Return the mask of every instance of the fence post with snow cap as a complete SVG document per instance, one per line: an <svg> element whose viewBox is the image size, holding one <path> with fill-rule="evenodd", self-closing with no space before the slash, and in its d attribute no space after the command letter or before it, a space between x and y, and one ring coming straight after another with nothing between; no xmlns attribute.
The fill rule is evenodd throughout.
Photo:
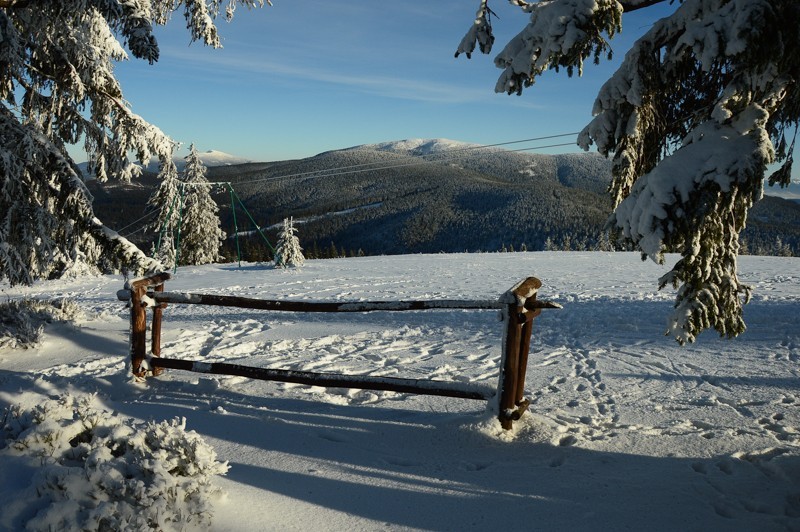
<svg viewBox="0 0 800 532"><path fill-rule="evenodd" d="M537 293L542 284L540 280L534 277L529 277L516 285L501 297L501 302L505 304L503 315L506 326L504 331L498 399L498 418L503 428L507 430L511 429L514 421L519 420L529 406L529 401L524 398L524 390L533 319L540 314L543 308L558 308L554 303L537 301Z"/></svg>
<svg viewBox="0 0 800 532"><path fill-rule="evenodd" d="M154 302L153 298L148 293L148 289L163 290L164 282L172 277L169 273L164 272L149 277L135 280L126 284L126 288L117 293L118 299L129 301L131 314L131 325L130 354L133 374L138 377L145 377L147 369L142 367L147 358L146 345L146 309L149 305L154 307L151 350L154 356L160 356L160 344L162 304ZM153 371L154 375L158 375L161 371Z"/></svg>
<svg viewBox="0 0 800 532"><path fill-rule="evenodd" d="M149 369L155 377L167 368L203 373L244 376L253 379L297 383L318 386L392 391L402 393L445 396L465 399L496 400L499 420L504 429L508 429L526 412L529 402L523 398L533 319L545 308L562 308L557 304L537 300L537 291L542 285L538 279L530 277L518 283L497 300L436 300L325 302L273 300L207 294L164 292L164 282L171 278L168 272L134 281L116 294L118 298L131 303L131 349L132 371L138 377L145 377ZM208 305L277 311L308 312L353 312L466 309L473 310L501 310L506 325L504 329L498 383L495 388L459 382L358 375L345 375L253 367L233 364L162 358L160 345L162 312L167 303ZM152 357L146 357L146 306L153 306Z"/></svg>

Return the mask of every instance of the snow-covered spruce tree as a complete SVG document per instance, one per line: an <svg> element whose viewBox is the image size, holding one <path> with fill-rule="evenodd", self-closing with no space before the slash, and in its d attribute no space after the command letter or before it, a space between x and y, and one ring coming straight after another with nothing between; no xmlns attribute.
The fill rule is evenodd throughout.
<svg viewBox="0 0 800 532"><path fill-rule="evenodd" d="M156 216L148 226L156 235L152 256L161 263L163 267L169 269L175 265L176 252L175 243L184 205L184 196L185 188L179 177L175 164L170 160L160 166L159 176L161 180L159 185L148 200L148 207L157 211Z"/></svg>
<svg viewBox="0 0 800 532"><path fill-rule="evenodd" d="M779 169L769 177L769 184L789 184L794 143L800 114L800 2L789 0L560 0L541 2L510 1L530 15L530 21L494 60L502 72L495 91L520 94L548 69L582 73L583 62L590 57L596 62L611 49L607 41L622 29L622 13L658 4L673 5L672 14L655 22L627 53L622 64L601 89L593 109L594 119L584 128L577 142L586 150L594 143L600 153L612 157L614 178L610 190L615 208L608 224L650 259L663 264L665 251L679 252L682 258L658 283L678 288L675 308L668 333L682 343L693 341L700 332L711 327L729 338L746 330L741 309L751 292L737 277L738 236L743 229L749 208L762 197L767 164L780 163ZM489 53L492 41L490 10L483 0L474 24L456 52L470 54L479 42L482 51Z"/></svg>
<svg viewBox="0 0 800 532"><path fill-rule="evenodd" d="M129 56L155 63L160 55L152 26L166 23L173 11L182 9L192 40L200 40L211 46L220 46L214 22L222 5L229 20L237 4L260 7L265 0L59 0L0 0L0 279L13 284L28 284L38 278L59 275L83 260L105 268L124 268L134 272L151 268L157 265L122 237L102 225L93 215L92 198L66 148L82 142L89 158L89 171L102 181L110 177L128 181L140 171L127 159L130 152L141 162L155 156L165 165L171 162L174 143L157 128L132 112L114 75L114 64Z"/></svg>
<svg viewBox="0 0 800 532"><path fill-rule="evenodd" d="M305 261L299 241L293 223L292 217L283 220L283 226L279 235L275 253L274 263L276 267L287 268L290 266L299 267L303 265Z"/></svg>
<svg viewBox="0 0 800 532"><path fill-rule="evenodd" d="M177 234L171 231L162 231L158 236L156 240L153 244L151 255L154 260L158 261L162 268L167 270L172 269L176 264L177 259L176 238Z"/></svg>
<svg viewBox="0 0 800 532"><path fill-rule="evenodd" d="M219 250L225 235L220 226L219 208L211 196L211 185L206 178L206 170L192 143L182 175L182 181L185 187L185 194L181 223L179 260L181 264L206 264L219 261L221 257Z"/></svg>

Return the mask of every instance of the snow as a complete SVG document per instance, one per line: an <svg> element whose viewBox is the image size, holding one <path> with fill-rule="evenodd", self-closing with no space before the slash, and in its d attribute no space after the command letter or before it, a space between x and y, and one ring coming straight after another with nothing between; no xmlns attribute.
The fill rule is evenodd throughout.
<svg viewBox="0 0 800 532"><path fill-rule="evenodd" d="M789 200L796 201L800 200L800 183L793 182L789 186L784 188L777 186L770 187L765 185L764 189L764 195L774 196Z"/></svg>
<svg viewBox="0 0 800 532"><path fill-rule="evenodd" d="M230 166L249 163L254 161L249 159L217 150L197 151L198 157L205 167ZM176 153L172 158L178 170L182 170L186 163L185 159L186 155ZM149 161L146 169L151 172L158 173L159 166L159 162L155 157Z"/></svg>
<svg viewBox="0 0 800 532"><path fill-rule="evenodd" d="M374 149L379 151L400 152L407 152L419 156L436 154L453 150L457 150L477 147L478 145L464 142L441 138L429 139L409 139L357 146L356 148Z"/></svg>
<svg viewBox="0 0 800 532"><path fill-rule="evenodd" d="M0 405L27 408L63 394L90 396L107 411L144 422L186 418L186 429L195 431L230 469L212 481L228 495L214 505L212 530L624 530L784 530L800 528L800 258L743 256L739 263L739 277L754 288L752 301L744 308L749 331L730 341L706 332L686 348L663 336L674 294L655 290L656 281L678 257L668 255L666 266L641 261L636 253L542 252L518 253L390 256L307 261L302 270L285 271L256 264L182 267L166 290L304 301L399 301L409 299L494 299L531 274L543 281L537 297L563 304L562 310L545 310L535 321L526 388L531 407L510 433L503 431L483 401L303 386L172 370L139 384L127 376L129 312L115 296L125 280L109 276L41 282L29 288L2 286L2 297L73 298L86 312L78 325L48 324L40 347L26 350L0 348ZM198 369L220 362L294 370L451 381L495 386L502 330L497 310L445 310L351 314L302 314L171 304L164 311L162 356L198 361ZM27 491L39 463L23 461L7 449L0 449L0 529L19 529L47 505Z"/></svg>
<svg viewBox="0 0 800 532"><path fill-rule="evenodd" d="M571 74L574 67L582 74L583 60L592 54L597 56L609 47L606 41L601 35L601 31L611 37L621 29L622 6L617 2L598 2L594 0L567 0L556 2L522 3L522 10L531 13L529 24L513 38L495 58L495 66L504 70L495 86L495 92L521 93L522 85L547 70L559 66L565 66ZM566 61L561 58L575 55Z"/></svg>
<svg viewBox="0 0 800 532"><path fill-rule="evenodd" d="M666 157L650 172L640 177L634 184L630 195L621 202L615 213L618 226L626 236L637 242L641 250L655 261L662 251L665 238L663 221L669 219L671 207L682 207L690 204L690 195L698 189L702 190L709 183L715 183L723 193L729 193L733 185L745 182L772 155L761 151L771 144L765 130L747 120L749 128L743 131L737 131L736 124L743 120L739 119L731 126L720 125L713 121L703 123L696 127L684 141L682 148Z"/></svg>
<svg viewBox="0 0 800 532"><path fill-rule="evenodd" d="M209 150L196 153L199 159L205 167L227 166L245 164L253 161L249 159L216 150ZM184 155L177 154L172 159L180 171L186 163ZM152 159L147 169L154 172L158 170L158 161Z"/></svg>
<svg viewBox="0 0 800 532"><path fill-rule="evenodd" d="M225 166L241 164L251 162L251 160L217 150L209 150L198 153L200 159L206 167L219 166Z"/></svg>

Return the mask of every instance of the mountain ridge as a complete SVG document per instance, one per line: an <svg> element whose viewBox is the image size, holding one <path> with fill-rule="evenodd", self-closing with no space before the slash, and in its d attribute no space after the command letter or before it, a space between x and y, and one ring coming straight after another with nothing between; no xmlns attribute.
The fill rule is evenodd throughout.
<svg viewBox="0 0 800 532"><path fill-rule="evenodd" d="M274 226L290 216L303 223L298 227L302 244L312 256L324 249L326 254L341 253L387 254L476 251L496 251L507 247L517 249L588 249L609 244L603 230L612 206L605 191L610 180L610 161L594 153L550 155L487 147L445 139L405 139L328 151L302 159L208 167L209 180L230 182L255 221L266 230L271 241L275 242ZM793 250L800 246L800 205L769 197L755 207L748 228L749 245L765 250L782 230ZM136 184L123 186L99 185L93 190L98 217L114 227L126 226L144 214L144 205L158 179L149 173ZM228 191L215 195L220 207L224 230L230 234L235 233ZM240 242L254 260L266 258L264 242L254 233ZM253 232L255 228L237 205L237 226L240 232ZM228 253L233 253L235 241L227 241ZM142 231L140 245L150 246ZM124 198L124 210L116 204Z"/></svg>

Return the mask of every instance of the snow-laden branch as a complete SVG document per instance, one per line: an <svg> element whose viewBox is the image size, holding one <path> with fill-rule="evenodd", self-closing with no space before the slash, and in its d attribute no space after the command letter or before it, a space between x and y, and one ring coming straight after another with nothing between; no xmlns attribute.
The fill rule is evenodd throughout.
<svg viewBox="0 0 800 532"><path fill-rule="evenodd" d="M22 0L0 0L0 136L3 140L0 150L0 278L16 284L63 273L84 264L103 269L148 267L149 262L127 242L108 232L94 217L90 195L67 148L83 139L89 162L89 170L101 181L111 177L127 181L141 172L128 158L132 152L141 163L157 156L166 174L175 169L171 158L176 144L162 131L132 111L114 74L115 63L131 56L153 63L160 57L153 26L165 24L173 12L182 9L191 39L213 46L220 45L214 20L222 8L230 20L237 5L261 7L264 0L184 0L61 0L57 2L30 2Z"/></svg>
<svg viewBox="0 0 800 532"><path fill-rule="evenodd" d="M495 87L496 92L501 92L521 94L523 88L533 84L537 76L549 69L566 68L570 76L575 69L581 74L584 60L592 56L596 62L609 48L604 34L611 38L621 27L622 5L615 0L557 0L537 3L514 2L531 15L529 24L510 41L495 59L495 65L504 70ZM480 43L482 52L489 54L493 40L488 20L489 10L484 0L478 11L476 20L459 46L456 55L463 52L469 54L474 50L476 41Z"/></svg>
<svg viewBox="0 0 800 532"><path fill-rule="evenodd" d="M650 7L657 4L662 3L669 1L671 4L677 0L621 0L620 3L622 7L624 12L630 12L645 8Z"/></svg>
<svg viewBox="0 0 800 532"><path fill-rule="evenodd" d="M739 237L751 206L761 197L767 164L783 162L769 181L784 184L790 179L794 141L789 132L800 124L800 8L791 0L684 0L677 3L674 13L657 21L630 49L621 65L600 90L594 105L594 117L579 136L578 143L586 150L594 144L601 154L613 157L611 195L616 209L608 223L651 259L661 262L666 251L681 252L682 258L659 283L677 286L676 310L669 331L681 342L692 341L701 330L713 327L722 335L735 336L744 330L741 301L749 292L735 277ZM530 21L494 61L503 70L495 90L519 93L547 69L581 68L583 60L593 53L596 60L607 47L603 36L612 37L621 27L621 12L645 8L661 2L649 0L552 0L533 3L516 0L511 2L530 14Z"/></svg>
<svg viewBox="0 0 800 532"><path fill-rule="evenodd" d="M662 263L664 251L681 251L682 259L660 281L661 286L669 284L679 288L669 332L681 342L692 341L701 330L713 327L724 336L735 336L743 331L741 298L747 299L749 290L739 283L736 272L739 233L743 230L749 208L762 197L765 168L777 159L772 140L778 130L772 116L791 92L794 81L766 54L753 63L749 56L763 38L773 8L767 1L686 0L673 16L659 21L630 49L619 69L602 88L594 105L595 117L580 135L579 142L585 149L594 142L601 153L613 155L614 182L611 189L616 207L610 223L650 258ZM685 92L673 98L665 97L678 86Z"/></svg>

